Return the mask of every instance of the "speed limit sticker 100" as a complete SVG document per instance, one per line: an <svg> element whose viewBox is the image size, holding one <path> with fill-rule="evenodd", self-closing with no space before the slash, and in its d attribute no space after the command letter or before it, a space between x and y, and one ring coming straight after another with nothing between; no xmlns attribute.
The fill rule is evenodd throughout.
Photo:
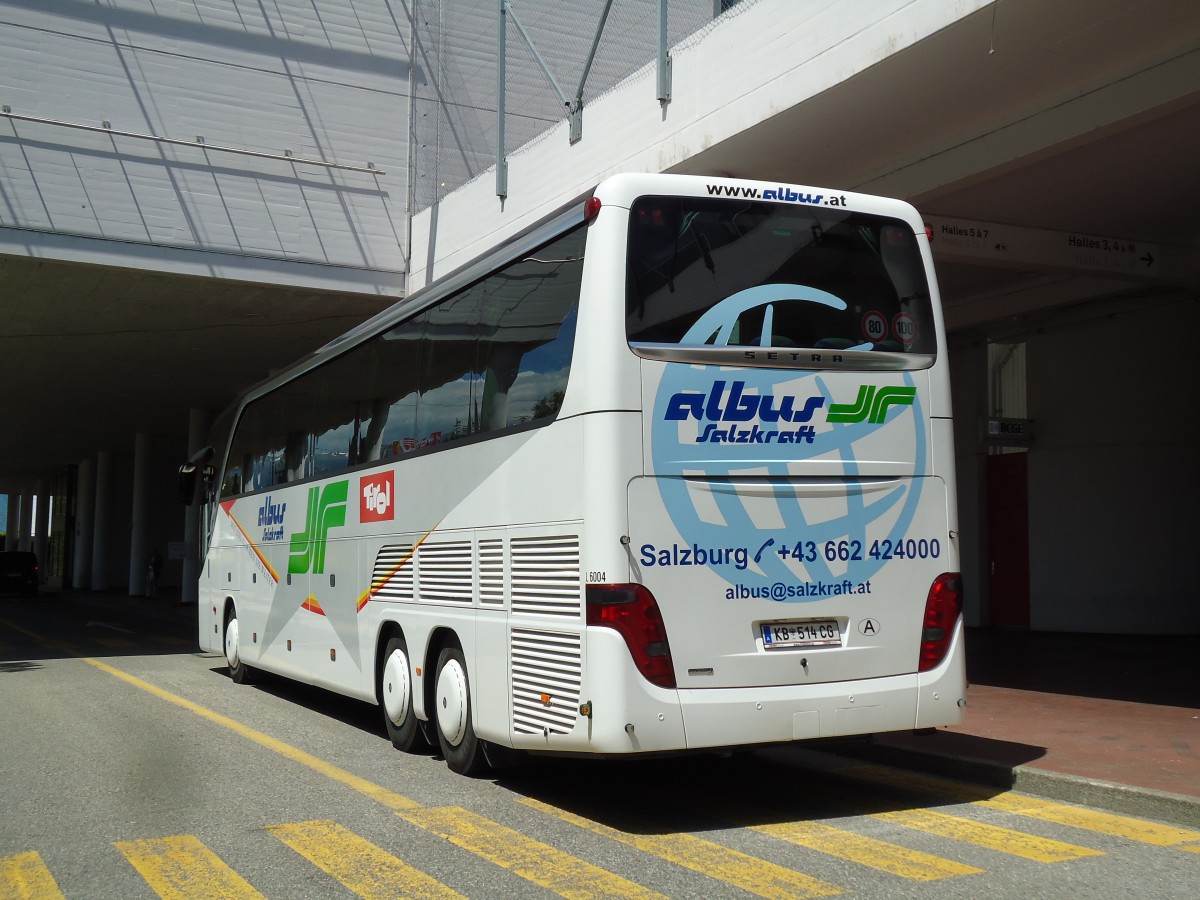
<svg viewBox="0 0 1200 900"><path fill-rule="evenodd" d="M917 327L914 319L908 312L900 312L893 318L892 327L897 339L906 346L913 344L916 340L917 336Z"/></svg>

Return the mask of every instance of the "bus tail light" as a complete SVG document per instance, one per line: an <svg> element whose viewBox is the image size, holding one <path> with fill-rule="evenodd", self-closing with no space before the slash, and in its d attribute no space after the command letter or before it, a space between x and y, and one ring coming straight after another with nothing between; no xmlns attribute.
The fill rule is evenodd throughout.
<svg viewBox="0 0 1200 900"><path fill-rule="evenodd" d="M961 575L957 573L944 573L935 579L928 593L924 615L921 640L918 671L925 672L934 668L942 662L949 648L957 622L962 613L962 594Z"/></svg>
<svg viewBox="0 0 1200 900"><path fill-rule="evenodd" d="M672 658L662 617L653 594L640 584L609 584L605 585L588 585L586 589L587 624L615 629L622 636L640 673L650 682L661 687L676 688L676 682Z"/></svg>

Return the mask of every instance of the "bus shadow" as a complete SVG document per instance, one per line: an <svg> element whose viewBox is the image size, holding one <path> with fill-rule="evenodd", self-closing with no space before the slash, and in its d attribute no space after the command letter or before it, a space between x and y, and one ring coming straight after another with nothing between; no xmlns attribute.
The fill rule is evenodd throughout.
<svg viewBox="0 0 1200 900"><path fill-rule="evenodd" d="M888 812L955 805L993 797L1007 788L961 781L945 776L926 776L870 762L797 747L775 747L736 753L728 757L697 755L635 760L581 760L530 758L523 767L498 773L496 784L514 793L624 833L647 835L736 829L801 821L835 820Z"/></svg>
<svg viewBox="0 0 1200 900"><path fill-rule="evenodd" d="M337 721L373 736L384 736L381 714L376 706L314 686L295 681L260 670L254 670L249 684L235 685L236 689L256 690L287 702L296 704L323 716ZM226 678L231 678L229 666L223 663L210 668L211 672Z"/></svg>
<svg viewBox="0 0 1200 900"><path fill-rule="evenodd" d="M834 820L888 812L954 805L987 799L1012 788L1011 769L994 767L994 781L980 781L978 771L959 769L957 760L926 753L906 762L893 747L880 748L862 739L825 741L719 753L697 753L629 758L576 757L502 752L494 757L503 767L485 772L482 777L514 795L628 834L677 834L804 821ZM257 670L251 682L236 689L261 692L346 725L378 741L380 754L397 753L398 759L443 759L435 746L407 756L391 749L377 706ZM989 745L978 750L979 758L1004 758L1014 767L1043 756L1043 747L954 735ZM231 675L223 660L209 671L226 679Z"/></svg>
<svg viewBox="0 0 1200 900"><path fill-rule="evenodd" d="M720 753L696 753L630 758L611 758L502 753L496 759L506 767L488 771L481 776L515 795L625 833L649 835L721 830L802 821L835 820L879 813L954 805L987 799L1012 788L1011 769L996 768L994 783L981 783L977 771L959 770L954 759L924 754L903 770L887 764L888 760L907 765L892 747L880 749L867 740L835 740ZM393 753L377 706L257 670L251 682L237 689L260 691L346 725L379 741L381 753ZM1004 757L1014 767L1043 756L1043 747L955 735L989 745L977 752L982 759ZM397 754L399 758L443 759L435 746L411 755ZM230 671L223 661L209 670L228 679Z"/></svg>

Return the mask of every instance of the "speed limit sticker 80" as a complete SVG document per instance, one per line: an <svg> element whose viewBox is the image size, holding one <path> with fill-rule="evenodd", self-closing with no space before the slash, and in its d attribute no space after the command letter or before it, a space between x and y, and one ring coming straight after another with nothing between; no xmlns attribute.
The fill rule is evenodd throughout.
<svg viewBox="0 0 1200 900"><path fill-rule="evenodd" d="M872 310L865 313L862 318L861 325L864 337L870 341L878 343L886 339L888 334L888 322L886 316L880 312Z"/></svg>

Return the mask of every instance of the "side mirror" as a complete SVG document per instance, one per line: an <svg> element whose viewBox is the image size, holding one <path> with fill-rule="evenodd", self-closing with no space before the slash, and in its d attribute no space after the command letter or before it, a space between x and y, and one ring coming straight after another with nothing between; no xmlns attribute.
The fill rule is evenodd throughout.
<svg viewBox="0 0 1200 900"><path fill-rule="evenodd" d="M187 462L180 466L178 473L178 486L180 499L184 505L191 505L195 497L198 472L202 470L207 477L211 477L212 469L206 465L215 452L212 446L206 446L193 455Z"/></svg>

